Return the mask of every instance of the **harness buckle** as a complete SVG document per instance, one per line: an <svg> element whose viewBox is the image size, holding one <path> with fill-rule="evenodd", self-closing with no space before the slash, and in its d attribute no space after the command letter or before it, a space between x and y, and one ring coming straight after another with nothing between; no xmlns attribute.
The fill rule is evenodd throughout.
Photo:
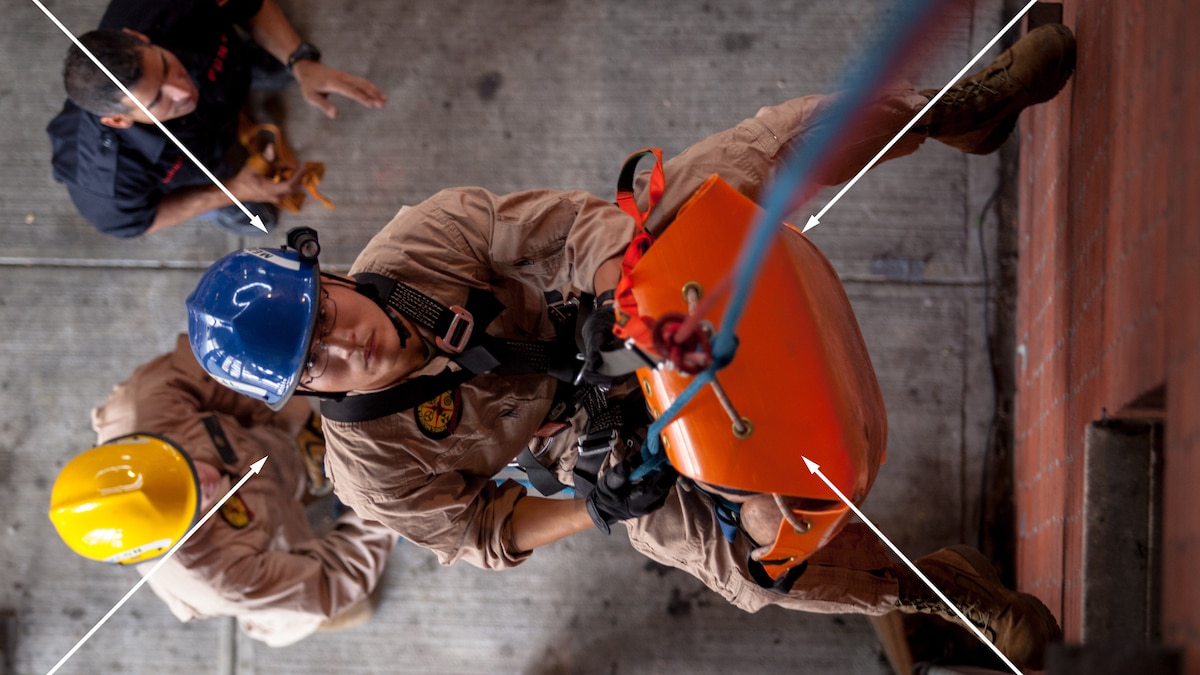
<svg viewBox="0 0 1200 675"><path fill-rule="evenodd" d="M472 334L474 321L472 314L461 306L454 305L447 308L454 315L444 337L440 336L435 339L436 346L446 352L456 354L461 353L466 346Z"/></svg>
<svg viewBox="0 0 1200 675"><path fill-rule="evenodd" d="M608 429L580 435L577 440L578 451L581 458L594 457L598 455L605 455L614 449L619 444L619 436L616 429Z"/></svg>
<svg viewBox="0 0 1200 675"><path fill-rule="evenodd" d="M579 308L579 302L577 298L568 298L548 303L547 309L553 323L557 326L567 326L574 327Z"/></svg>

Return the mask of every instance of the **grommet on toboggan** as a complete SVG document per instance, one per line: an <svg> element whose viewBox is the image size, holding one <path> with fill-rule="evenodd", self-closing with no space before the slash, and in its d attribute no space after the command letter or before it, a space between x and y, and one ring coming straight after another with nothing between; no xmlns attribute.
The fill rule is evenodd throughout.
<svg viewBox="0 0 1200 675"><path fill-rule="evenodd" d="M803 462L805 456L820 466L822 473L857 505L869 492L886 451L886 415L882 395L854 313L835 270L819 249L795 226L780 223L782 229L761 270L738 323L736 354L663 427L660 440L669 461L681 474L699 483L737 491L774 494L783 516L775 544L755 556L773 580L778 580L832 539L847 522L851 512ZM653 417L658 419L712 361L710 333L719 324L731 298L721 287L761 209L715 174L696 191L657 240L641 226L663 189L661 154L648 149L630 157L618 188L618 204L638 222L637 232L623 262L623 275L617 291L618 336L659 364L636 371ZM632 194L633 166L647 153L659 158L648 181L650 208L640 213Z"/></svg>

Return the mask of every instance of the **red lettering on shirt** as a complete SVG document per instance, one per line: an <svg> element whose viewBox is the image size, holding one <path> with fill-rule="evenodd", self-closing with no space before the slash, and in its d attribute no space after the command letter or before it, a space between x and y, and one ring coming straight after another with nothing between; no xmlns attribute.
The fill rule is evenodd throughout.
<svg viewBox="0 0 1200 675"><path fill-rule="evenodd" d="M209 81L216 82L217 76L223 69L225 61L229 53L229 48L224 44L228 42L228 37L222 33L221 38L222 45L218 47L216 54L210 68L207 72L207 77Z"/></svg>
<svg viewBox="0 0 1200 675"><path fill-rule="evenodd" d="M181 155L176 158L174 163L162 180L163 184L169 184L183 164L183 156Z"/></svg>

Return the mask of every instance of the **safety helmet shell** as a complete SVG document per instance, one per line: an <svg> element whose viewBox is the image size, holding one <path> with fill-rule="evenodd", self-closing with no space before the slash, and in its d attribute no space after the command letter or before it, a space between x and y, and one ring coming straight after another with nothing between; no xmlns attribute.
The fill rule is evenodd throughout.
<svg viewBox="0 0 1200 675"><path fill-rule="evenodd" d="M295 251L254 248L231 253L213 264L187 299L190 344L197 360L210 375L229 388L264 402L274 410L279 410L288 400L297 386L311 346L319 299L319 272L315 262L303 258Z"/></svg>
<svg viewBox="0 0 1200 675"><path fill-rule="evenodd" d="M97 561L127 565L145 562L160 557L186 534L199 517L200 497L198 477L191 459L173 444L159 437L145 434L134 434L115 439L78 455L61 470L52 490L49 517L64 542L80 556Z"/></svg>

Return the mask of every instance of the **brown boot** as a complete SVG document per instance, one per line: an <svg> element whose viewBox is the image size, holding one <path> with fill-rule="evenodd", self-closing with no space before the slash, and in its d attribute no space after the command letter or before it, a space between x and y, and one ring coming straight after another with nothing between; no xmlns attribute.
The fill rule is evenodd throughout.
<svg viewBox="0 0 1200 675"><path fill-rule="evenodd" d="M1045 649L1050 642L1061 641L1062 633L1054 617L1042 602L1032 595L1012 591L1004 587L991 563L976 549L966 546L953 546L938 551L917 561L916 566L1008 658L1020 668L1038 670L1042 668ZM903 612L932 614L961 625L961 619L923 582L905 566L897 565L899 582L898 609Z"/></svg>
<svg viewBox="0 0 1200 675"><path fill-rule="evenodd" d="M999 148L1015 126L1017 117L1024 108L1050 100L1064 87L1075 66L1075 39L1069 28L1060 24L1047 24L1030 31L983 70L961 81L949 90L932 108L928 129L931 137L964 152L975 154L987 154ZM932 89L919 92L931 98L939 91Z"/></svg>

